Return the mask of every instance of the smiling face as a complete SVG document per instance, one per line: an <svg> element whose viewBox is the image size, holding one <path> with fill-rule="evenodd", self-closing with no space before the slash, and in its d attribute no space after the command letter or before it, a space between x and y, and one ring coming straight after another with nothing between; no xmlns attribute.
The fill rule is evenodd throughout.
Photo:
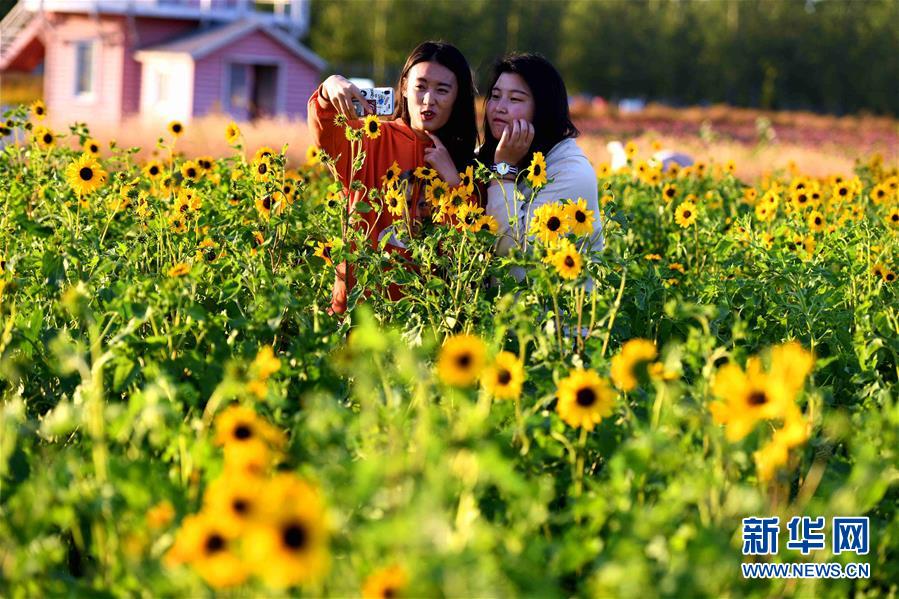
<svg viewBox="0 0 899 599"><path fill-rule="evenodd" d="M457 79L451 70L436 62L429 61L415 64L409 70L403 83L403 95L407 102L411 129L421 131L436 132L448 122L458 93Z"/></svg>
<svg viewBox="0 0 899 599"><path fill-rule="evenodd" d="M486 105L487 121L494 139L500 139L503 131L507 125L511 125L516 119L524 119L533 124L535 104L530 88L520 75L506 72L501 74L492 89Z"/></svg>

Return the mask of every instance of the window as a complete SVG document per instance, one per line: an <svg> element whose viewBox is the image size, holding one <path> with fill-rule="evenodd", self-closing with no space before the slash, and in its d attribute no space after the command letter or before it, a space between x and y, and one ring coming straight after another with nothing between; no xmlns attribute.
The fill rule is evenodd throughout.
<svg viewBox="0 0 899 599"><path fill-rule="evenodd" d="M170 98L170 74L167 72L159 70L154 72L155 78L155 103L162 104L169 102Z"/></svg>
<svg viewBox="0 0 899 599"><path fill-rule="evenodd" d="M228 108L232 110L247 110L249 102L249 84L248 67L244 64L231 63L229 66Z"/></svg>
<svg viewBox="0 0 899 599"><path fill-rule="evenodd" d="M75 94L80 95L91 94L94 90L94 68L95 42L91 41L80 41L75 43Z"/></svg>

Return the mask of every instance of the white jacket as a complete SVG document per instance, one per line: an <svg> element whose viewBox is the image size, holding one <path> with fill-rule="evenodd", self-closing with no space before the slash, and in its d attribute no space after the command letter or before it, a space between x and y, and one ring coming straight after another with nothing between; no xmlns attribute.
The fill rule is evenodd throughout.
<svg viewBox="0 0 899 599"><path fill-rule="evenodd" d="M533 238L526 235L534 211L544 204L565 200L585 199L588 210L593 211L594 218L591 239L585 247L586 259L591 253L601 251L604 244L598 199L597 178L593 166L573 138L566 138L554 146L545 156L548 183L531 199L532 192L524 176L519 178L519 190L523 196L523 201L514 196L514 182L491 183L488 189L486 213L494 217L499 225L498 233L497 254L507 255L512 247L518 247L525 251ZM518 281L524 278L524 269L514 268L512 274ZM588 289L593 285L588 281Z"/></svg>

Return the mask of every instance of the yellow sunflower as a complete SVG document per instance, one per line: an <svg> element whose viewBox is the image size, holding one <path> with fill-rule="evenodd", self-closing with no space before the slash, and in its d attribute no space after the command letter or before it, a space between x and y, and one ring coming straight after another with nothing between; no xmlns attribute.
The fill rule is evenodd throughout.
<svg viewBox="0 0 899 599"><path fill-rule="evenodd" d="M261 477L231 472L221 475L211 483L204 493L203 506L204 511L212 516L223 532L229 536L235 537L241 534L258 515L260 510L260 491L264 481Z"/></svg>
<svg viewBox="0 0 899 599"><path fill-rule="evenodd" d="M331 256L334 247L332 239L327 241L319 241L316 245L314 255L323 259L328 266L334 265Z"/></svg>
<svg viewBox="0 0 899 599"><path fill-rule="evenodd" d="M398 599L406 588L408 584L408 578L404 569L398 565L394 565L389 567L380 569L368 576L363 584L361 592L363 599Z"/></svg>
<svg viewBox="0 0 899 599"><path fill-rule="evenodd" d="M272 176L272 166L270 157L262 155L253 160L251 169L253 174L254 180L258 182L266 182L270 180Z"/></svg>
<svg viewBox="0 0 899 599"><path fill-rule="evenodd" d="M809 213L808 219L808 225L810 230L814 232L818 232L822 230L826 223L824 216L818 210L814 210Z"/></svg>
<svg viewBox="0 0 899 599"><path fill-rule="evenodd" d="M256 150L253 157L253 162L262 159L266 159L270 160L274 157L276 153L274 149L268 146L263 146Z"/></svg>
<svg viewBox="0 0 899 599"><path fill-rule="evenodd" d="M560 246L550 254L550 262L562 278L570 280L577 279L581 272L583 263L582 258L577 249L571 242L566 239L562 239Z"/></svg>
<svg viewBox="0 0 899 599"><path fill-rule="evenodd" d="M888 214L885 219L887 224L893 227L899 228L899 208L893 208Z"/></svg>
<svg viewBox="0 0 899 599"><path fill-rule="evenodd" d="M687 228L695 223L697 219L697 215L696 204L686 201L677 206L675 213L675 222L683 228Z"/></svg>
<svg viewBox="0 0 899 599"><path fill-rule="evenodd" d="M535 236L545 244L552 244L569 231L569 225L566 211L558 202L544 204L535 210L529 228L530 234Z"/></svg>
<svg viewBox="0 0 899 599"><path fill-rule="evenodd" d="M255 200L255 206L258 212L265 220L269 219L272 213L278 215L282 213L287 203L287 198L282 192L278 191L263 194Z"/></svg>
<svg viewBox="0 0 899 599"><path fill-rule="evenodd" d="M567 214L567 220L571 228L571 232L578 236L592 234L593 230L594 212L587 208L586 200L579 198L574 202L569 202L564 206Z"/></svg>
<svg viewBox="0 0 899 599"><path fill-rule="evenodd" d="M426 166L421 166L416 168L414 172L414 176L418 178L423 180L430 181L434 179L437 175L436 171L430 167Z"/></svg>
<svg viewBox="0 0 899 599"><path fill-rule="evenodd" d="M88 138L84 143L82 147L83 152L87 153L95 157L99 156L101 147L98 141L92 138Z"/></svg>
<svg viewBox="0 0 899 599"><path fill-rule="evenodd" d="M236 542L233 536L228 535L224 528L215 516L203 512L185 518L176 536L174 544L165 557L165 563L170 566L187 562L209 585L215 588L226 588L242 584L249 577L249 572L235 549Z"/></svg>
<svg viewBox="0 0 899 599"><path fill-rule="evenodd" d="M279 474L270 480L261 491L260 517L245 533L243 546L248 562L257 576L269 587L279 589L320 579L327 571L329 560L327 548L328 537L324 505L318 490L292 474Z"/></svg>
<svg viewBox="0 0 899 599"><path fill-rule="evenodd" d="M479 231L488 231L495 235L497 234L499 226L497 221L492 215L486 215L480 217L472 226L472 230L476 232Z"/></svg>
<svg viewBox="0 0 899 599"><path fill-rule="evenodd" d="M455 215L459 223L459 228L466 228L475 232L474 226L484 213L484 208L468 203L463 200L462 203L457 206ZM457 190L453 189L447 201L448 206L454 203L454 196Z"/></svg>
<svg viewBox="0 0 899 599"><path fill-rule="evenodd" d="M467 387L473 385L481 374L485 362L486 348L482 340L476 336L468 334L459 334L447 339L444 343L440 351L437 363L438 376L446 384L459 387Z"/></svg>
<svg viewBox="0 0 899 599"><path fill-rule="evenodd" d="M47 109L45 103L41 100L35 100L30 106L31 113L35 119L39 121L43 121L47 115Z"/></svg>
<svg viewBox="0 0 899 599"><path fill-rule="evenodd" d="M771 375L763 371L760 359L752 356L747 362L746 372L737 365L728 363L718 370L712 386L712 393L720 399L709 406L715 421L726 426L725 435L730 442L739 441L751 432L759 420L781 418L790 412L793 396L783 377Z"/></svg>
<svg viewBox="0 0 899 599"><path fill-rule="evenodd" d="M306 166L314 166L319 164L321 160L320 158L321 154L320 148L314 145L307 146L306 155Z"/></svg>
<svg viewBox="0 0 899 599"><path fill-rule="evenodd" d="M225 138L228 144L233 146L239 144L241 136L241 131L238 125L233 121L228 123L225 129Z"/></svg>
<svg viewBox="0 0 899 599"><path fill-rule="evenodd" d="M540 152L534 152L531 163L528 169L527 179L532 188L538 189L545 185L547 181L546 170L546 163L543 154Z"/></svg>
<svg viewBox="0 0 899 599"><path fill-rule="evenodd" d="M381 178L382 186L386 188L394 187L399 179L401 172L401 170L396 160L394 161Z"/></svg>
<svg viewBox="0 0 899 599"><path fill-rule="evenodd" d="M168 124L167 128L170 133L176 138L180 137L184 132L184 126L180 121L174 120Z"/></svg>
<svg viewBox="0 0 899 599"><path fill-rule="evenodd" d="M519 359L511 352L503 351L497 355L492 364L485 369L480 381L489 394L499 399L514 399L519 397L524 379L524 371L523 366Z"/></svg>
<svg viewBox="0 0 899 599"><path fill-rule="evenodd" d="M664 185L662 192L662 196L666 204L673 200L677 195L677 187L673 184L668 184Z"/></svg>
<svg viewBox="0 0 899 599"><path fill-rule="evenodd" d="M202 172L200 167L196 162L189 160L183 163L180 169L181 174L184 179L191 182L196 182L200 177Z"/></svg>
<svg viewBox="0 0 899 599"><path fill-rule="evenodd" d="M573 427L582 427L588 431L592 431L595 426L605 417L611 415L615 394L606 381L593 370L576 369L571 371L569 376L560 381L557 388L557 413L564 422Z"/></svg>
<svg viewBox="0 0 899 599"><path fill-rule="evenodd" d="M387 210L392 216L401 216L404 212L406 208L406 200L405 195L399 190L395 188L389 188L384 196L384 203Z"/></svg>
<svg viewBox="0 0 899 599"><path fill-rule="evenodd" d="M659 354L655 344L651 340L636 338L626 342L619 353L612 358L610 372L611 379L617 388L627 392L634 390L637 386L641 377L645 374L648 366Z"/></svg>
<svg viewBox="0 0 899 599"><path fill-rule="evenodd" d="M83 154L66 168L66 178L68 183L79 197L82 197L92 193L104 185L107 179L107 175L101 166L91 154Z"/></svg>
<svg viewBox="0 0 899 599"><path fill-rule="evenodd" d="M461 181L459 185L464 188L469 196L474 192L474 170L472 165L469 165L464 172L458 174Z"/></svg>
<svg viewBox="0 0 899 599"><path fill-rule="evenodd" d="M190 272L191 268L188 264L182 262L177 264L168 270L168 276L174 278L181 277L186 275Z"/></svg>
<svg viewBox="0 0 899 599"><path fill-rule="evenodd" d="M33 128L32 137L42 148L47 149L53 147L55 144L55 136L51 130L43 125Z"/></svg>
<svg viewBox="0 0 899 599"><path fill-rule="evenodd" d="M164 165L160 161L156 160L152 160L145 165L143 170L146 175L152 179L155 180L162 176L164 173Z"/></svg>
<svg viewBox="0 0 899 599"><path fill-rule="evenodd" d="M381 123L377 116L378 115L369 115L365 117L363 124L363 129L367 137L371 139L377 139L381 134Z"/></svg>
<svg viewBox="0 0 899 599"><path fill-rule="evenodd" d="M449 187L442 179L436 178L430 178L425 193L426 197L433 207L438 207L444 204L449 193Z"/></svg>

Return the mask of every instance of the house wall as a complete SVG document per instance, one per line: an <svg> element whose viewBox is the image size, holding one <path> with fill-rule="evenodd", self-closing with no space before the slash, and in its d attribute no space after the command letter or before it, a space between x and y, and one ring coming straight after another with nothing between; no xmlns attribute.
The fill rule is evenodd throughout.
<svg viewBox="0 0 899 599"><path fill-rule="evenodd" d="M49 25L44 31L45 56L44 99L54 120L70 123L77 120L91 124L117 122L122 116L121 96L125 38L122 19L99 16L95 18L81 15L70 15L56 13L48 15ZM75 42L95 39L93 90L92 94L80 95L75 94L76 58Z"/></svg>
<svg viewBox="0 0 899 599"><path fill-rule="evenodd" d="M196 22L172 19L138 18L133 21L134 27L126 26L125 30L127 42L131 51L127 52L124 58L121 106L123 115L129 115L137 112L141 105L141 90L142 84L141 63L134 59L134 51L147 46L159 44L171 39L185 34L196 29Z"/></svg>
<svg viewBox="0 0 899 599"><path fill-rule="evenodd" d="M320 75L316 68L299 58L280 44L261 31L256 31L195 62L194 98L193 115L198 116L217 111L226 111L225 98L227 91L227 65L231 62L279 65L277 106L281 115L296 118L306 119L306 102L319 83Z"/></svg>

